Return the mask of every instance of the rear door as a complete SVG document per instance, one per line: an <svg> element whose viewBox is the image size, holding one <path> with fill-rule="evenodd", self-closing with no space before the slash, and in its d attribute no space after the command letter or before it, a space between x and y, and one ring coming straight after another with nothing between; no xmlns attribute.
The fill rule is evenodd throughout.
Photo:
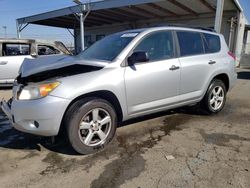
<svg viewBox="0 0 250 188"><path fill-rule="evenodd" d="M208 81L211 75L214 71L216 62L217 62L216 57L213 53L207 53L207 48L205 45L205 39L203 34L199 32L187 31L176 31L177 37L179 44L180 57L179 59L181 64L180 99L182 101L190 100L195 99L193 100L200 98L203 94Z"/></svg>
<svg viewBox="0 0 250 188"><path fill-rule="evenodd" d="M2 46L2 57L0 57L0 82L3 83L12 83L17 76L18 74L19 69L25 58L32 58L30 54L30 48L31 50L30 44L7 43L6 43L3 43Z"/></svg>
<svg viewBox="0 0 250 188"><path fill-rule="evenodd" d="M169 105L175 104L178 100L179 85L180 79L180 66L178 58L175 57L175 46L172 33L171 31L159 31L151 34L145 37L135 48L133 52L139 51L143 51L148 53L149 57L149 62L140 63L135 65L131 67L130 66L126 67L125 74L125 81L128 111L129 114L139 114L146 111L151 111L159 108L163 108Z"/></svg>

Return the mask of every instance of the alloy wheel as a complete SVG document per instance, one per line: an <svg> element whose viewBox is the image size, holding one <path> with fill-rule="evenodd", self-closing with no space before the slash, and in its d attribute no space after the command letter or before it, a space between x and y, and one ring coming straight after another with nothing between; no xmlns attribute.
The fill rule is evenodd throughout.
<svg viewBox="0 0 250 188"><path fill-rule="evenodd" d="M210 100L209 103L212 109L215 111L219 110L223 104L225 97L224 91L222 87L220 86L216 86L212 91L210 96Z"/></svg>
<svg viewBox="0 0 250 188"><path fill-rule="evenodd" d="M81 121L79 125L79 132L78 130L79 137L82 143L88 146L96 146L104 143L110 132L112 124L111 117L111 116L105 109L101 108L95 108L85 114Z"/></svg>

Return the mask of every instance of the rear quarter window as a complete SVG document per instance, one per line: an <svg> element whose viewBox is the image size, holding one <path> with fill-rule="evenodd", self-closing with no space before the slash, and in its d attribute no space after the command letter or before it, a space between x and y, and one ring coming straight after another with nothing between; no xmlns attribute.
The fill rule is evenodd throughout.
<svg viewBox="0 0 250 188"><path fill-rule="evenodd" d="M203 33L205 52L208 53L216 53L220 51L221 50L221 46L220 37L216 35L211 34Z"/></svg>
<svg viewBox="0 0 250 188"><path fill-rule="evenodd" d="M199 32L181 31L177 31L177 35L179 43L180 49L180 55L182 56L186 56L197 55L204 54L204 49L201 35Z"/></svg>
<svg viewBox="0 0 250 188"><path fill-rule="evenodd" d="M3 43L2 46L2 55L5 56L15 56L30 55L30 44L22 44L16 43L18 44L12 43Z"/></svg>

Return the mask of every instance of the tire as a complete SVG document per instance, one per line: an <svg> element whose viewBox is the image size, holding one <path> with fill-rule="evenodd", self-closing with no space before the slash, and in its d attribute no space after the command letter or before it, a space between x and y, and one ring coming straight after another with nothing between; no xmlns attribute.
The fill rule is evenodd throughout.
<svg viewBox="0 0 250 188"><path fill-rule="evenodd" d="M86 98L88 99L81 100L74 103L68 110L66 114L64 119L64 123L66 127L68 138L71 145L75 151L81 154L89 154L97 152L103 149L107 144L111 142L115 134L117 125L117 116L115 111L112 105L107 101L102 99L94 98Z"/></svg>
<svg viewBox="0 0 250 188"><path fill-rule="evenodd" d="M209 114L215 114L219 112L224 108L226 101L226 97L227 91L224 82L220 80L216 79L214 79L209 86L209 87L202 101L201 100L201 105L202 109L206 111Z"/></svg>

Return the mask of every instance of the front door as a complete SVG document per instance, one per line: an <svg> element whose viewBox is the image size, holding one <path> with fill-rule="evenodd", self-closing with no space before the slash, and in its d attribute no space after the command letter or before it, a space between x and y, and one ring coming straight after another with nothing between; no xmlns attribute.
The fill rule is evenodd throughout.
<svg viewBox="0 0 250 188"><path fill-rule="evenodd" d="M137 46L133 51L134 52L140 51L147 52L149 56L149 62L140 63L133 66L126 67L125 74L125 81L128 110L129 115L138 114L148 111L155 111L153 110L164 108L168 105L174 104L178 101L178 97L180 77L180 64L178 58L175 58L175 54L173 36L171 31L159 31L161 32L156 32L145 37Z"/></svg>

